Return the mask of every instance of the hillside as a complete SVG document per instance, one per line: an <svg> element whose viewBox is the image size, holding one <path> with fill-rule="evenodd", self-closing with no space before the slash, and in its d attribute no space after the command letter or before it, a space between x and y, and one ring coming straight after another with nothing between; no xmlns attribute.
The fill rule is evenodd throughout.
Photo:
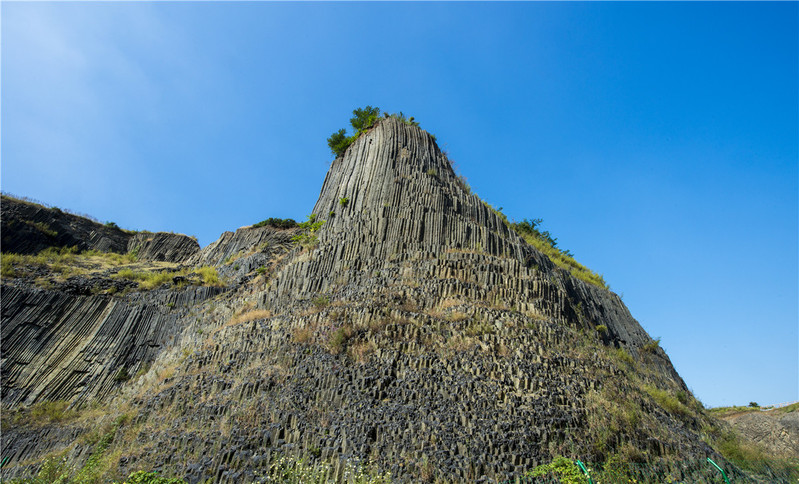
<svg viewBox="0 0 799 484"><path fill-rule="evenodd" d="M633 475L632 463L647 463L650 475L693 482L714 477L708 456L741 480L750 478L716 449L731 431L697 403L663 351L634 318L619 298L584 268L538 244L534 232L522 233L462 184L432 136L404 118L386 117L353 138L332 163L308 221L294 227L267 225L242 228L201 249L174 234L132 234L3 197L2 372L4 479L59 472L95 479L122 479L136 470L153 470L191 482L264 482L287 460L329 465L324 472L334 481L361 464L374 476L401 482L499 482L516 478L560 455Z"/></svg>

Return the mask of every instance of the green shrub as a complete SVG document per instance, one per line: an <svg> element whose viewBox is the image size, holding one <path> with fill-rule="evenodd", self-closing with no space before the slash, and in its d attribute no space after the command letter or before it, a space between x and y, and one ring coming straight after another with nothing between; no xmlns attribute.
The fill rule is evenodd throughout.
<svg viewBox="0 0 799 484"><path fill-rule="evenodd" d="M599 333L604 335L608 333L608 328L606 325L602 324L596 326L596 329Z"/></svg>
<svg viewBox="0 0 799 484"><path fill-rule="evenodd" d="M364 108L360 108L353 110L353 116L350 120L351 125L355 131L354 135L348 137L344 128L333 133L327 140L328 145L335 156L338 157L342 156L350 145L363 133L373 126L377 120L380 114L380 109L376 107L367 106Z"/></svg>
<svg viewBox="0 0 799 484"><path fill-rule="evenodd" d="M27 224L33 227L40 232L47 236L47 237L54 238L58 235L58 232L50 228L50 226L45 223L41 222L26 221Z"/></svg>
<svg viewBox="0 0 799 484"><path fill-rule="evenodd" d="M298 225L302 229L301 233L292 237L292 241L299 244L304 247L309 248L315 246L318 240L316 233L324 223L324 221L316 221L316 214L310 214L307 221Z"/></svg>
<svg viewBox="0 0 799 484"><path fill-rule="evenodd" d="M380 109L377 107L367 106L364 108L358 108L352 111L354 116L350 119L350 123L356 131L356 137L373 126L380 114Z"/></svg>
<svg viewBox="0 0 799 484"><path fill-rule="evenodd" d="M204 285L208 285L217 286L222 284L220 279L216 268L211 266L204 266L195 270L202 278Z"/></svg>
<svg viewBox="0 0 799 484"><path fill-rule="evenodd" d="M332 134L327 140L328 145L335 156L338 157L342 156L348 147L355 141L356 137L350 137L346 136L346 130L343 128Z"/></svg>
<svg viewBox="0 0 799 484"><path fill-rule="evenodd" d="M340 197L339 203L342 207L346 207L348 205L349 199L346 197L342 197L341 199Z"/></svg>
<svg viewBox="0 0 799 484"><path fill-rule="evenodd" d="M552 474L559 479L562 484L588 484L588 479L574 461L558 455L551 463L543 464L524 474L525 478L543 477Z"/></svg>
<svg viewBox="0 0 799 484"><path fill-rule="evenodd" d="M252 227L255 228L267 226L283 229L287 229L296 227L298 225L296 221L290 218L285 219L275 218L270 217L253 225Z"/></svg>

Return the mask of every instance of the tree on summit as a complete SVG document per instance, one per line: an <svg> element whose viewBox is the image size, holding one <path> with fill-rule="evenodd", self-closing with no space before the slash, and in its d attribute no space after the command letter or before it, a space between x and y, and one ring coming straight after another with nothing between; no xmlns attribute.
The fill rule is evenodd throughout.
<svg viewBox="0 0 799 484"><path fill-rule="evenodd" d="M380 109L377 107L372 107L367 105L364 109L358 108L353 111L354 117L349 120L358 135L373 126L380 114Z"/></svg>
<svg viewBox="0 0 799 484"><path fill-rule="evenodd" d="M346 130L343 128L332 134L328 139L328 145L333 153L337 157L342 156L348 147L364 132L373 126L380 115L380 108L374 107L368 105L364 108L358 108L352 111L354 116L350 119L350 123L356 133L351 136L346 136Z"/></svg>

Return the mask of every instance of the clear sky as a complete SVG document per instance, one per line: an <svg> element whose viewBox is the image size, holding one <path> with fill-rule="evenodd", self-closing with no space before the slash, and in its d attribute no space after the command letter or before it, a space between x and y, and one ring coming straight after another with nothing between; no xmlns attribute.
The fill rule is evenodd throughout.
<svg viewBox="0 0 799 484"><path fill-rule="evenodd" d="M516 220L538 218L578 260L603 275L649 333L658 338L690 388L708 406L799 400L799 204L798 3L467 3L3 2L1 16L1 190L118 223L123 228L174 231L196 236L204 246L224 232L271 217L303 218L311 211L332 158L325 138L347 123L353 109L367 104L413 116L438 139L477 194Z"/></svg>

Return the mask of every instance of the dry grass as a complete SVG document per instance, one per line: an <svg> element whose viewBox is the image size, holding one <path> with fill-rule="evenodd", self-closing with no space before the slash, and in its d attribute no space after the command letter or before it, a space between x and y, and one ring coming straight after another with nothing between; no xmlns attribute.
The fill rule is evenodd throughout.
<svg viewBox="0 0 799 484"><path fill-rule="evenodd" d="M347 352L351 359L359 363L365 363L369 357L377 348L376 344L371 341L359 341L349 347Z"/></svg>
<svg viewBox="0 0 799 484"><path fill-rule="evenodd" d="M311 343L313 339L313 331L310 327L306 326L301 328L296 328L293 332L294 341L301 344Z"/></svg>
<svg viewBox="0 0 799 484"><path fill-rule="evenodd" d="M261 319L267 319L272 317L273 315L272 311L265 309L258 310L251 310L235 316L231 319L228 325L235 325Z"/></svg>

